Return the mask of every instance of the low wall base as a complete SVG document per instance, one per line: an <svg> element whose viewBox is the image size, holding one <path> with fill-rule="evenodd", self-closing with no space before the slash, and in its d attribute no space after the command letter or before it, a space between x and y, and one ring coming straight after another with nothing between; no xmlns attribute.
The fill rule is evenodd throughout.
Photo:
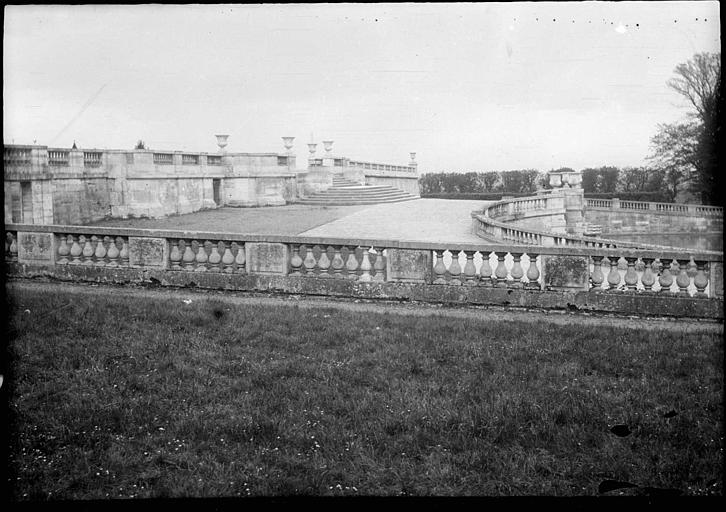
<svg viewBox="0 0 726 512"><path fill-rule="evenodd" d="M221 290L267 292L353 298L415 301L469 305L509 306L527 308L613 313L627 315L723 319L723 299L700 299L625 292L619 293L607 293L577 290L531 290L520 288L477 286L451 286L404 282L367 282L282 275L230 274L207 272L170 271L161 269L121 268L104 268L69 265L44 266L24 263L6 263L6 276L13 278L32 278L41 277L69 281L117 284L158 285L172 287L195 287Z"/></svg>

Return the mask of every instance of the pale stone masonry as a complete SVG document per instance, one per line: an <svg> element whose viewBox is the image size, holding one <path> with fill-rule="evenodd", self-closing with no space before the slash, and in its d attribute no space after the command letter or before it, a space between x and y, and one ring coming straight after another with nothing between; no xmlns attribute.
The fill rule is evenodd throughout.
<svg viewBox="0 0 726 512"><path fill-rule="evenodd" d="M292 149L293 137L283 137L286 152L282 153L226 153L225 148L227 135L218 135L219 154L140 149L130 150L51 148L44 146L4 145L4 176L5 222L20 222L28 224L82 224L107 218L149 217L154 218L187 213L224 206L277 206L296 202L307 195L331 187L333 173L343 174L343 168L362 179L383 180L402 189L418 191L418 176L415 162L406 166L353 162L348 159L326 158L324 162L310 161L308 171L298 171ZM333 141L325 141L329 154Z"/></svg>

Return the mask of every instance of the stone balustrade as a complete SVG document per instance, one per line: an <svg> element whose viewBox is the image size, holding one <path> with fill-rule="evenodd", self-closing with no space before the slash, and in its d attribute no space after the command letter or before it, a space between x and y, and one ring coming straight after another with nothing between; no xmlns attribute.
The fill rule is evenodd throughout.
<svg viewBox="0 0 726 512"><path fill-rule="evenodd" d="M292 255L290 261L290 275L321 278L347 279L364 282L385 281L385 265L384 248L363 247L355 245L330 245L309 243L300 245L292 245Z"/></svg>
<svg viewBox="0 0 726 512"><path fill-rule="evenodd" d="M245 261L246 261L244 244L240 242L211 241L207 240L201 241L190 239L171 239L170 243L171 247L169 254L169 269L179 271L241 273L245 273Z"/></svg>
<svg viewBox="0 0 726 512"><path fill-rule="evenodd" d="M409 241L318 238L306 237L69 226L6 224L5 263L9 276L45 275L62 279L119 282L147 282L151 279L169 286L198 286L210 288L380 298L564 308L574 304L583 308L629 314L667 315L723 318L723 252L633 248L604 244L586 246L562 244L549 247L484 241L476 244L442 244Z"/></svg>
<svg viewBox="0 0 726 512"><path fill-rule="evenodd" d="M31 165L32 147L14 146L9 147L5 145L4 150L4 165Z"/></svg>
<svg viewBox="0 0 726 512"><path fill-rule="evenodd" d="M723 208L719 207L704 205L650 202L626 201L617 199L607 200L586 198L586 207L593 209L624 210L641 211L651 213L655 212L704 216L723 216Z"/></svg>
<svg viewBox="0 0 726 512"><path fill-rule="evenodd" d="M55 242L56 250L56 265L80 265L106 267L125 267L129 266L128 247L128 238L119 236L115 237L107 235L87 235L57 234Z"/></svg>
<svg viewBox="0 0 726 512"><path fill-rule="evenodd" d="M96 151L83 151L83 161L84 167L99 167L102 165L102 161L103 153Z"/></svg>
<svg viewBox="0 0 726 512"><path fill-rule="evenodd" d="M69 159L70 151L68 150L58 149L56 150L48 149L48 164L52 166L69 166Z"/></svg>
<svg viewBox="0 0 726 512"><path fill-rule="evenodd" d="M518 226L494 220L483 212L472 212L472 216L475 234L489 239L507 241L522 245L536 245L546 247L561 247L626 248L659 249L664 247L655 245L590 237L560 234Z"/></svg>

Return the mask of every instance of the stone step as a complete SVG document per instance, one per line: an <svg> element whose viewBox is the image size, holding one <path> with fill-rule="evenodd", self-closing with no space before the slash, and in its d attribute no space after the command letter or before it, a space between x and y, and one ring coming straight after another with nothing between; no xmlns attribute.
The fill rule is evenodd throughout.
<svg viewBox="0 0 726 512"><path fill-rule="evenodd" d="M311 194L311 197L319 196L320 197L369 197L380 196L382 197L390 195L395 195L406 194L408 193L398 190L381 190L377 191L369 191L358 193L335 192Z"/></svg>
<svg viewBox="0 0 726 512"><path fill-rule="evenodd" d="M327 200L314 200L308 199L300 200L297 204L330 206L342 206L365 205L372 205L384 203L396 203L418 199L421 197L415 196L409 196L411 197L383 200L376 200L372 201L366 200L333 201Z"/></svg>
<svg viewBox="0 0 726 512"><path fill-rule="evenodd" d="M411 197L411 195L404 193L389 193L391 194L361 195L350 196L348 195L312 195L307 198L309 199L332 200L383 200L387 199Z"/></svg>

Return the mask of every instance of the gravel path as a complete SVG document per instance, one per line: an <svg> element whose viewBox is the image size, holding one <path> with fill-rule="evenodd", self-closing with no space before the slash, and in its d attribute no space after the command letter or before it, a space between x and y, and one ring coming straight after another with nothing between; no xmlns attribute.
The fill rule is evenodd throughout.
<svg viewBox="0 0 726 512"><path fill-rule="evenodd" d="M471 306L449 306L425 303L351 299L277 294L170 288L151 288L140 286L120 286L62 282L46 280L30 280L19 279L8 281L6 285L7 294L11 299L18 290L51 290L65 294L70 298L74 295L87 295L110 294L128 297L141 296L179 302L178 307L193 307L194 303L209 300L216 300L238 305L246 304L320 309L331 308L363 314L370 313L384 313L417 316L443 315L448 317L494 321L523 322L538 324L543 322L561 325L578 325L624 327L636 329L661 330L680 332L698 332L723 333L723 323L718 321L663 318L645 318L577 312L527 310L518 308Z"/></svg>

